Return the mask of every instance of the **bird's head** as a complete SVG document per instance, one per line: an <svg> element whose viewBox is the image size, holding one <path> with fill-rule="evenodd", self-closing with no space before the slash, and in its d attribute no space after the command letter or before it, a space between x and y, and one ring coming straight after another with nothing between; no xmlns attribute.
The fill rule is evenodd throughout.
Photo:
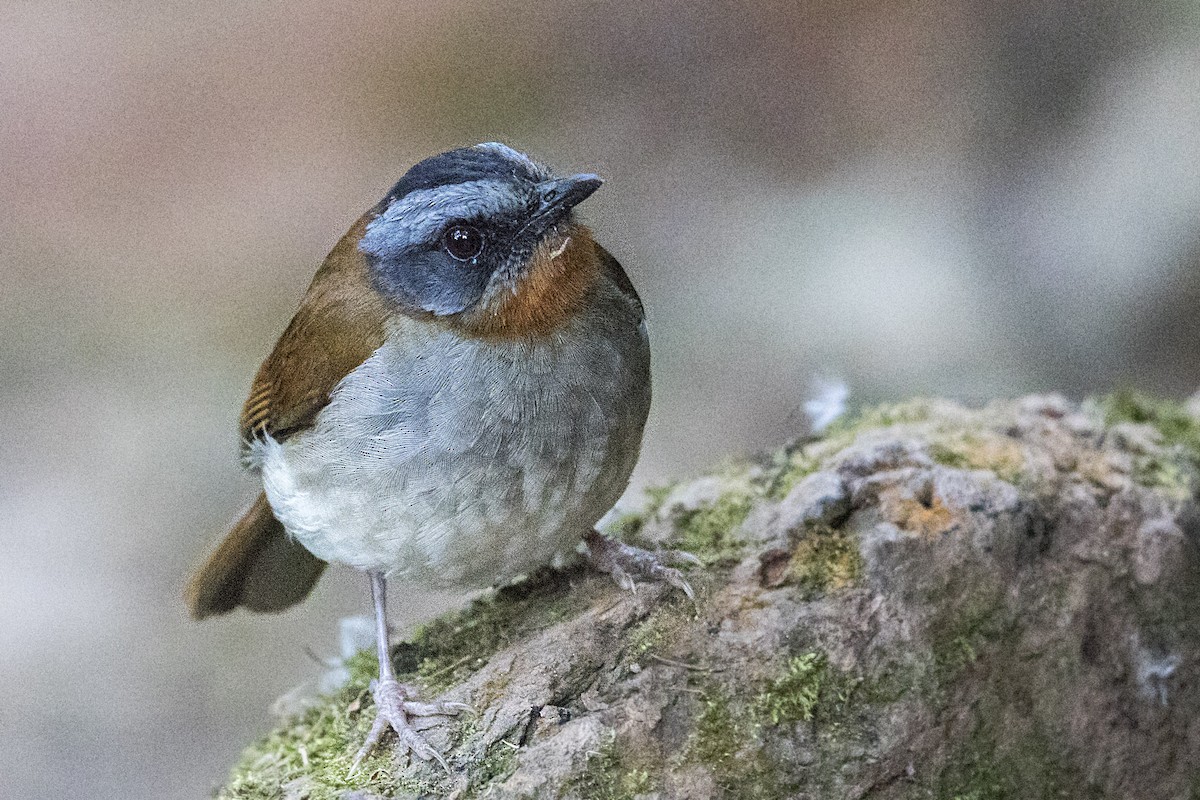
<svg viewBox="0 0 1200 800"><path fill-rule="evenodd" d="M415 164L379 203L359 242L375 288L405 311L432 314L478 334L513 334L544 327L579 303L596 269L594 246L586 228L574 222L572 210L603 183L592 173L559 178L546 167L503 144L487 143L443 153Z"/></svg>

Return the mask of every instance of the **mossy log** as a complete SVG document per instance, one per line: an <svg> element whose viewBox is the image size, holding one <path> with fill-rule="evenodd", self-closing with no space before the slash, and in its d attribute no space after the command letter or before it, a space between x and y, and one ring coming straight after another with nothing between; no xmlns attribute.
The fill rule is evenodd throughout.
<svg viewBox="0 0 1200 800"><path fill-rule="evenodd" d="M226 798L657 798L932 798L943 800L1070 798L1200 798L1200 517L1197 513L1200 427L1183 407L1126 395L1078 405L1057 397L1032 397L973 410L938 400L874 409L767 457L651 493L645 509L619 517L609 532L641 545L691 549L705 564L690 571L696 603L665 587L643 586L633 595L582 566L535 575L426 626L393 651L397 669L425 695L467 703L479 712L431 727L426 736L446 753L451 772L378 753L354 779L346 771L372 717L367 683L376 665L365 652L350 661L350 680L247 750L219 797Z"/></svg>

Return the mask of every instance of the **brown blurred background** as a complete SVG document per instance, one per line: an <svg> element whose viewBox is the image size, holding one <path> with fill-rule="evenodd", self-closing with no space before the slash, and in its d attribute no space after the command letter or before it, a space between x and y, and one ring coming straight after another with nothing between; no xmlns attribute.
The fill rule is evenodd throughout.
<svg viewBox="0 0 1200 800"><path fill-rule="evenodd" d="M0 797L193 798L208 794L249 738L268 728L271 699L320 671L304 652L336 653L336 618L366 610L366 584L350 573L331 573L307 605L276 617L235 616L203 624L188 623L178 595L185 576L253 488L236 466L235 419L250 379L331 243L415 160L451 147L500 138L563 169L599 171L610 181L582 210L631 273L649 307L655 356L655 404L637 484L692 471L726 454L772 446L786 437L815 376L845 378L858 402L931 392L972 400L1051 388L1078 395L1124 383L1182 396L1200 382L1200 7L1179 1L857 2L456 2L31 2L0 4ZM405 607L408 623L455 599L442 597Z"/></svg>

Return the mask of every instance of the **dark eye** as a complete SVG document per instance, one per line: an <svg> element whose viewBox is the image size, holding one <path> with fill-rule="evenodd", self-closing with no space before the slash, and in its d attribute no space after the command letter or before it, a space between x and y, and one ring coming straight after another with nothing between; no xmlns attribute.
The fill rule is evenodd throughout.
<svg viewBox="0 0 1200 800"><path fill-rule="evenodd" d="M447 229L442 238L443 247L450 256L460 261L468 261L479 255L483 248L484 244L483 236L478 229L472 226L463 224L454 224Z"/></svg>

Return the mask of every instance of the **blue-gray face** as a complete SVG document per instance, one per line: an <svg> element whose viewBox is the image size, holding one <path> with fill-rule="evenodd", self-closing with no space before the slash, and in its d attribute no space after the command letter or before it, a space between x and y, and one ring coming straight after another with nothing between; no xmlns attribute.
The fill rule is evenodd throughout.
<svg viewBox="0 0 1200 800"><path fill-rule="evenodd" d="M514 286L536 247L558 224L569 220L571 209L598 188L601 180L592 174L558 179L545 167L501 143L489 143L447 152L418 163L396 184L380 204L381 212L368 224L358 247L367 257L377 288L404 306L443 315L458 313L472 308L495 281Z"/></svg>

